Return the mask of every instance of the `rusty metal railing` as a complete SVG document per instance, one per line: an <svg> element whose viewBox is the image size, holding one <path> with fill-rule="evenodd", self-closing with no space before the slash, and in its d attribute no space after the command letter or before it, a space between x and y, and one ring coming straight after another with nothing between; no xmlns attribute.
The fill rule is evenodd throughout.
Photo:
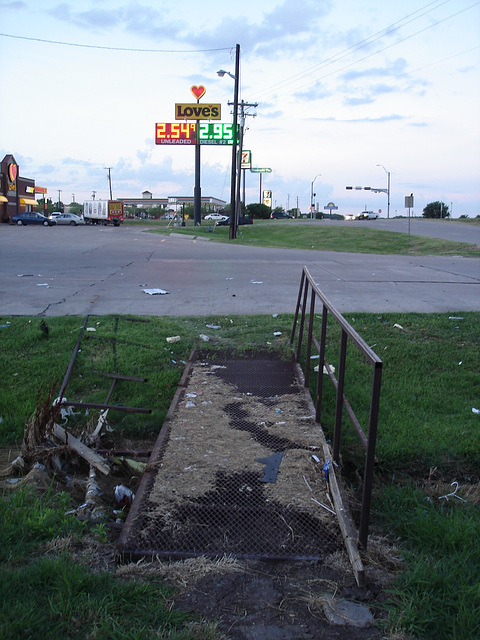
<svg viewBox="0 0 480 640"><path fill-rule="evenodd" d="M345 409L366 452L362 489L362 497L358 538L361 545L367 547L375 456L382 371L382 361L326 298L317 285L306 267L303 267L290 342L294 350L296 362L300 364L304 334L307 333L304 378L305 388L309 386L312 346L316 347L319 357L319 363L315 401L316 421L321 424L324 368L336 390L334 429L332 447L332 457L334 462L339 463L343 409ZM344 387L347 362L347 343L353 344L372 369L370 401L368 427L366 435L344 392ZM339 326L341 333L337 377L326 359L327 323L330 315ZM320 335L317 339L315 317L315 310L317 299L322 305ZM296 347L294 347L298 327L298 334Z"/></svg>

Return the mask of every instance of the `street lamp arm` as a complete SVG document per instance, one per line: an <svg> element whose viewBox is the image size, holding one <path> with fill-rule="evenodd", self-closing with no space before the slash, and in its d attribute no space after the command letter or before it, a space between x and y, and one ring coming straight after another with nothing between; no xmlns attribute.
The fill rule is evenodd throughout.
<svg viewBox="0 0 480 640"><path fill-rule="evenodd" d="M230 72L222 69L216 72L219 77L224 77L224 75L228 75L230 77L234 80L236 80L236 76Z"/></svg>

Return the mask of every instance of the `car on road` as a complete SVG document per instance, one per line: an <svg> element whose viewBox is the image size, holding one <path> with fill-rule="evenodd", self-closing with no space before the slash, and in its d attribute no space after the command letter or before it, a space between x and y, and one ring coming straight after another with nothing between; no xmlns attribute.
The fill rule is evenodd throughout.
<svg viewBox="0 0 480 640"><path fill-rule="evenodd" d="M365 210L360 213L347 214L343 216L345 220L363 220L376 219L378 218L378 214L372 211L369 211Z"/></svg>
<svg viewBox="0 0 480 640"><path fill-rule="evenodd" d="M205 214L204 220L219 221L228 219L228 216L218 213L211 213L206 215Z"/></svg>
<svg viewBox="0 0 480 640"><path fill-rule="evenodd" d="M292 215L285 212L272 212L272 213L270 216L271 219L293 219L293 217Z"/></svg>
<svg viewBox="0 0 480 640"><path fill-rule="evenodd" d="M63 213L55 217L54 219L57 225L71 225L69 226L86 225L85 220L81 217L74 214L67 213Z"/></svg>
<svg viewBox="0 0 480 640"><path fill-rule="evenodd" d="M247 216L240 216L238 220L238 225L244 225L253 224L253 219ZM225 220L218 221L215 226L229 226L230 224L230 219L228 216Z"/></svg>
<svg viewBox="0 0 480 640"><path fill-rule="evenodd" d="M55 220L46 217L36 212L31 211L29 212L25 212L12 216L12 222L20 226L33 224L32 225L54 226L56 224Z"/></svg>

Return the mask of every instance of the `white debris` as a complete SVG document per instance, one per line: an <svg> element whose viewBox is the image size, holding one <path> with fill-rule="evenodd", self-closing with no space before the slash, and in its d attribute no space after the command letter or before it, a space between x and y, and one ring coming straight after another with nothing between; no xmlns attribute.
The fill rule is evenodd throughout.
<svg viewBox="0 0 480 640"><path fill-rule="evenodd" d="M168 291L159 288L156 288L152 289L143 289L144 292L150 295L163 295L168 294Z"/></svg>
<svg viewBox="0 0 480 640"><path fill-rule="evenodd" d="M166 341L169 343L175 343L180 341L181 337L177 335L178 336L171 336L166 338Z"/></svg>

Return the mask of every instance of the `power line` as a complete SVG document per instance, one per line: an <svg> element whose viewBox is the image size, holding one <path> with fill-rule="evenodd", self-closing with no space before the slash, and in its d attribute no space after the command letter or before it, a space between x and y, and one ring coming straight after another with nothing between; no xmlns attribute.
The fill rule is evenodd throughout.
<svg viewBox="0 0 480 640"><path fill-rule="evenodd" d="M10 34L0 33L0 37L5 37L23 40L74 47L107 50L149 53L197 53L204 52L227 51L232 49L232 47L217 48L209 49L183 50L151 49L130 48L106 46L83 44L59 41L56 41L31 37L21 36Z"/></svg>
<svg viewBox="0 0 480 640"><path fill-rule="evenodd" d="M292 77L259 93L260 97L268 91L269 92L277 86L293 84L296 77L299 81L309 75L312 75L311 70L316 68L319 72L322 67L329 66L337 62L346 56L351 50L356 51L362 48L380 38L382 34L415 14L411 14L398 22L349 48L341 52L338 56L334 56L312 67L306 71ZM341 67L322 76L316 78L316 81L321 80L338 73L399 44L416 36L458 15L479 5L480 1L475 3L413 33L391 44L385 46L363 57ZM297 91L311 85L314 80L311 80L293 90ZM277 94L277 98L293 92L288 90L284 92ZM413 20L415 20L430 12L431 10L425 12ZM443 4L451 0L446 0Z"/></svg>

